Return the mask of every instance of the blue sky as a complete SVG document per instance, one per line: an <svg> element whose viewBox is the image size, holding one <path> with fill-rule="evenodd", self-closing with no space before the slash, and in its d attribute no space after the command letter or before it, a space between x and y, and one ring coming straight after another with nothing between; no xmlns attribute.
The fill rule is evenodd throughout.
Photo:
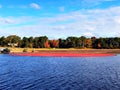
<svg viewBox="0 0 120 90"><path fill-rule="evenodd" d="M65 38L69 36L84 36L89 37L93 36L100 37L113 37L120 36L120 1L118 0L18 0L20 1L12 0L0 0L0 36L17 35L22 36L20 37L27 36L43 36L45 35L52 39L59 38Z"/></svg>

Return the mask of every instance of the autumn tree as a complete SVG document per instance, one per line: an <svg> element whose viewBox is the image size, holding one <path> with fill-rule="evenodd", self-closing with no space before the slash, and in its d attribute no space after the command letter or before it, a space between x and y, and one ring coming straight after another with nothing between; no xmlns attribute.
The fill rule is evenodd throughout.
<svg viewBox="0 0 120 90"><path fill-rule="evenodd" d="M59 46L59 40L50 40L50 47L53 48L58 48Z"/></svg>
<svg viewBox="0 0 120 90"><path fill-rule="evenodd" d="M46 36L42 36L40 37L35 37L33 41L33 47L36 48L45 48L45 44L47 40L48 42L48 37Z"/></svg>
<svg viewBox="0 0 120 90"><path fill-rule="evenodd" d="M86 38L86 46L87 48L91 48L92 46L92 41L89 37L87 40Z"/></svg>
<svg viewBox="0 0 120 90"><path fill-rule="evenodd" d="M49 40L48 42L47 40L44 44L45 48L50 48Z"/></svg>
<svg viewBox="0 0 120 90"><path fill-rule="evenodd" d="M0 46L4 47L5 46L13 46L17 45L17 47L22 47L22 48L26 47L27 49L27 47L32 48L51 48L49 47L56 48L86 48L84 47L89 48L104 49L111 49L120 48L120 37L116 37L104 38L105 37L97 38L95 37L87 38L83 36L79 37L75 37L71 36L72 37L67 37L66 39L50 40L49 40L47 36L33 37L23 37L21 41L21 38L19 36L13 35L11 35L7 37L2 36L1 38L0 36Z"/></svg>

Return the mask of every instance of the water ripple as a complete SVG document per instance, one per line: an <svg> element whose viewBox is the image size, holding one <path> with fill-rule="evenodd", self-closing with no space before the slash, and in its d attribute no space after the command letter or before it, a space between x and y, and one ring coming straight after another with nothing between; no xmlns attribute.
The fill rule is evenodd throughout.
<svg viewBox="0 0 120 90"><path fill-rule="evenodd" d="M7 55L5 56L4 54L4 57L0 55L0 65L1 69L0 76L0 90L120 90L120 62L119 57L120 59L120 55L115 56L113 57L109 57L83 58L78 58L72 57L74 58L64 57L15 57Z"/></svg>

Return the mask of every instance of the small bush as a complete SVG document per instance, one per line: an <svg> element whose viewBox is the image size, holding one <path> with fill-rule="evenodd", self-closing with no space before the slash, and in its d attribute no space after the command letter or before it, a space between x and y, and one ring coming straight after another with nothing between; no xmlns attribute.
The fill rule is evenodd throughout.
<svg viewBox="0 0 120 90"><path fill-rule="evenodd" d="M23 52L27 52L27 49L24 49Z"/></svg>
<svg viewBox="0 0 120 90"><path fill-rule="evenodd" d="M30 51L33 52L34 52L34 50Z"/></svg>
<svg viewBox="0 0 120 90"><path fill-rule="evenodd" d="M10 49L6 48L4 50L3 48L3 51L0 52L4 54L9 54L10 53Z"/></svg>

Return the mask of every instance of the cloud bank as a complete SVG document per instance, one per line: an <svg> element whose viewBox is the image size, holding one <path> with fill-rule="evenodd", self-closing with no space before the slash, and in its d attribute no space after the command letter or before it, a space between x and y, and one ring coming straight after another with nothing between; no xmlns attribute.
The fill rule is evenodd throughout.
<svg viewBox="0 0 120 90"><path fill-rule="evenodd" d="M89 37L93 36L100 37L112 37L119 36L118 33L120 33L120 7L112 7L104 9L80 10L71 12L62 14L59 14L53 17L26 17L28 16L21 17L15 18L17 17L0 17L0 25L2 25L2 27L0 27L0 32L3 32L4 29L4 34L6 32L10 34L16 34L22 36L40 36L45 35L49 37L50 38L65 38L69 36L78 36L78 37L83 35Z"/></svg>

